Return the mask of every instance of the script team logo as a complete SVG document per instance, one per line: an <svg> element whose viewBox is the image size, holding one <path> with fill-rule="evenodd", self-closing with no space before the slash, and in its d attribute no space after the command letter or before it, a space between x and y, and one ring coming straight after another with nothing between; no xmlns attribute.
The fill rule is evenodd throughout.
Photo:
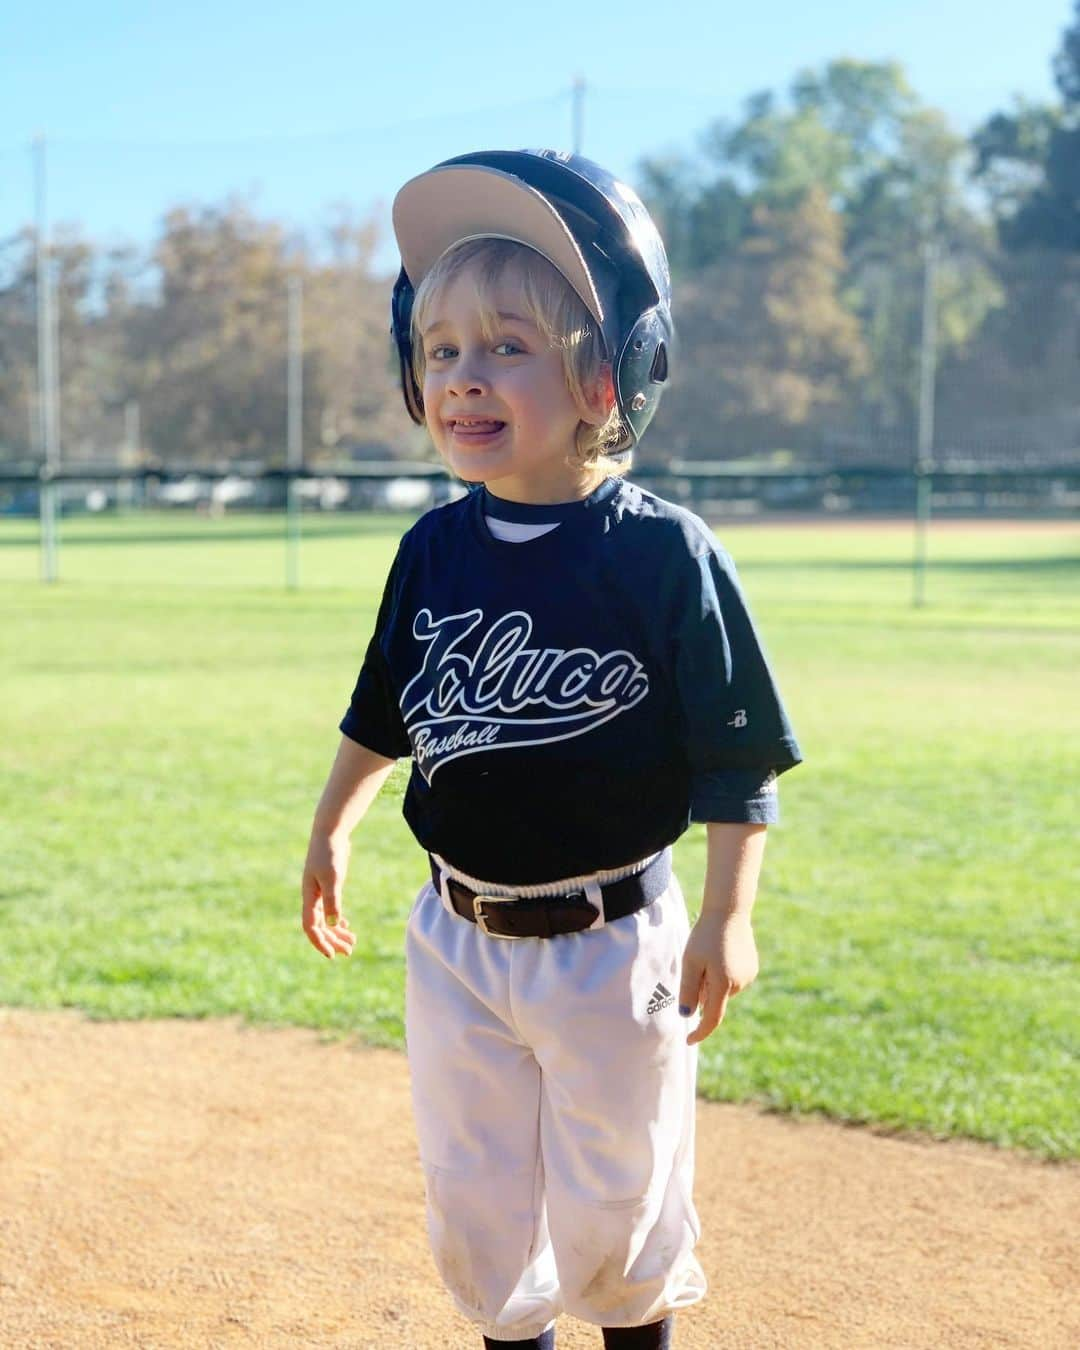
<svg viewBox="0 0 1080 1350"><path fill-rule="evenodd" d="M639 661L627 650L599 653L585 646L567 649L531 646L532 618L521 610L508 613L484 626L484 613L480 608L436 620L426 607L415 615L412 635L426 646L422 667L401 693L401 708L418 767L429 781L440 766L462 756L492 750L544 744L583 735L636 705L649 693L648 677Z"/></svg>

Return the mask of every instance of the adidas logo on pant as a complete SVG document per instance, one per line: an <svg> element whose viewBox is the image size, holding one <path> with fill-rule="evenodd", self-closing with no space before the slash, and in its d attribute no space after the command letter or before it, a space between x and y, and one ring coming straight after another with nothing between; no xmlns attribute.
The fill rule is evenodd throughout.
<svg viewBox="0 0 1080 1350"><path fill-rule="evenodd" d="M654 990L647 1007L647 1015L651 1015L671 1005L674 1001L674 995L663 984L658 982Z"/></svg>

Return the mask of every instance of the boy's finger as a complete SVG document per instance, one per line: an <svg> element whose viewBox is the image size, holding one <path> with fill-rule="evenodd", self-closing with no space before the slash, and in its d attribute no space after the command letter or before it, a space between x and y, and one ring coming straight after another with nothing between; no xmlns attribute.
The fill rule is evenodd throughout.
<svg viewBox="0 0 1080 1350"><path fill-rule="evenodd" d="M721 990L707 989L705 1003L702 1010L702 1015L697 1028L687 1037L687 1044L694 1044L704 1040L712 1033L723 1019L729 996L729 987L725 984Z"/></svg>
<svg viewBox="0 0 1080 1350"><path fill-rule="evenodd" d="M356 941L355 935L339 927L327 930L327 938L337 951L347 955L351 953Z"/></svg>
<svg viewBox="0 0 1080 1350"><path fill-rule="evenodd" d="M324 929L318 926L311 929L305 928L305 934L311 944L320 954L332 959L334 955L334 950Z"/></svg>
<svg viewBox="0 0 1080 1350"><path fill-rule="evenodd" d="M324 893L321 880L306 871L302 883L302 928L311 945L322 955L331 960L338 954L350 955L356 939L348 928L347 921L341 920L337 902L330 894ZM344 932L339 927L339 923L344 923Z"/></svg>
<svg viewBox="0 0 1080 1350"><path fill-rule="evenodd" d="M697 1008L700 1001L703 972L703 964L695 959L684 957L680 983L678 1006L679 1014L683 1017L690 1017Z"/></svg>

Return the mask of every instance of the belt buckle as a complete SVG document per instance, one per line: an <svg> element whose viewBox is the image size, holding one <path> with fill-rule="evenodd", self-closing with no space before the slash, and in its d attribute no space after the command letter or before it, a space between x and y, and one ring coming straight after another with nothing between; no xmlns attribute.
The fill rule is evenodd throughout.
<svg viewBox="0 0 1080 1350"><path fill-rule="evenodd" d="M510 897L476 894L473 898L473 911L476 924L485 935L502 940L518 940L523 935L492 932L487 925L487 919L481 909L482 904L506 904L514 902L521 897L508 896Z"/></svg>

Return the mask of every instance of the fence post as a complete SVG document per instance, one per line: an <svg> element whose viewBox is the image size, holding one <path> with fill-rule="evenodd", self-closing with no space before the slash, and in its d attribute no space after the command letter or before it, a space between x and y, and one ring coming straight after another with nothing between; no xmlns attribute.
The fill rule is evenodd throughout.
<svg viewBox="0 0 1080 1350"><path fill-rule="evenodd" d="M288 589L298 589L300 581L300 552L301 518L298 473L303 464L302 423L303 388L302 383L302 282L299 276L290 276L287 283L288 303L287 412L287 473L286 482L287 510L287 552L286 583Z"/></svg>
<svg viewBox="0 0 1080 1350"><path fill-rule="evenodd" d="M915 551L913 565L913 606L919 608L925 605L928 534L931 515L936 365L936 297L937 244L928 233L923 246L924 274L921 335L918 444L915 471L916 496Z"/></svg>
<svg viewBox="0 0 1080 1350"><path fill-rule="evenodd" d="M49 584L58 580L58 538L57 523L59 488L55 480L61 460L57 366L57 323L52 286L52 262L47 227L45 137L38 133L33 142L36 217L37 361L40 445L42 460L39 482L39 507L41 550L41 579Z"/></svg>

